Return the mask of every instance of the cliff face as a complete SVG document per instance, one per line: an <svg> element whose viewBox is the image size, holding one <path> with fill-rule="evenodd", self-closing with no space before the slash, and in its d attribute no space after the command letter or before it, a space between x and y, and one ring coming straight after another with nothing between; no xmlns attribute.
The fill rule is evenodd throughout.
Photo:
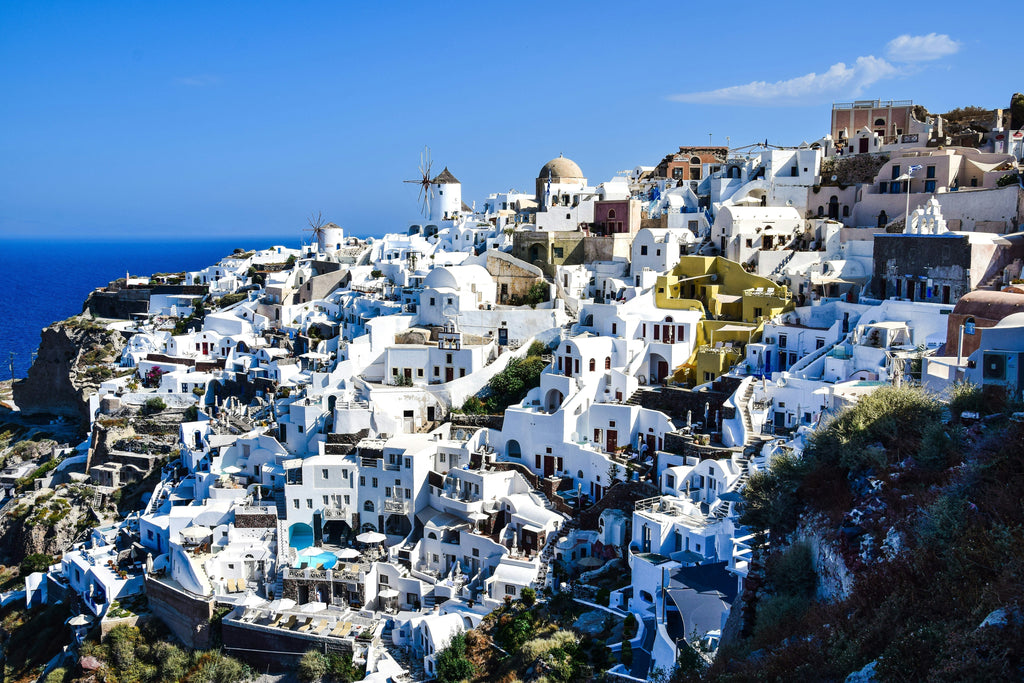
<svg viewBox="0 0 1024 683"><path fill-rule="evenodd" d="M5 564L18 564L28 555L39 553L58 557L64 552L90 527L103 522L93 511L93 500L87 487L63 487L57 492L47 489L26 494L21 500L11 503L9 509L0 518L0 559Z"/></svg>
<svg viewBox="0 0 1024 683"><path fill-rule="evenodd" d="M61 416L75 421L85 428L88 424L88 397L96 391L101 381L114 373L111 364L116 364L126 340L120 332L113 332L80 317L74 317L47 327L42 332L38 355L29 370L27 378L15 382L13 388L14 400L24 415L44 415Z"/></svg>

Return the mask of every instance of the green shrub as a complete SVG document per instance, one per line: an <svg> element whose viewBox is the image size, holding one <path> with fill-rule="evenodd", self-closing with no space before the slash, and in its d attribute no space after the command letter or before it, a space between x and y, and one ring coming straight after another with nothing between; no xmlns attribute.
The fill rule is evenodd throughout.
<svg viewBox="0 0 1024 683"><path fill-rule="evenodd" d="M29 574L37 572L45 572L55 562L55 558L49 555L40 553L34 553L26 556L20 566L20 575L26 578Z"/></svg>
<svg viewBox="0 0 1024 683"><path fill-rule="evenodd" d="M45 679L45 683L63 683L68 674L68 670L62 667L57 667L48 674Z"/></svg>
<svg viewBox="0 0 1024 683"><path fill-rule="evenodd" d="M531 344L527 352L527 356L541 356L545 354L549 351L548 347L538 340L534 340Z"/></svg>
<svg viewBox="0 0 1024 683"><path fill-rule="evenodd" d="M923 467L934 470L945 469L955 454L961 449L963 442L963 431L961 427L953 425L949 426L936 422L928 425L922 434L921 445L915 460Z"/></svg>
<svg viewBox="0 0 1024 683"><path fill-rule="evenodd" d="M631 667L633 660L632 644L627 640L623 640L620 656L621 663L627 668Z"/></svg>
<svg viewBox="0 0 1024 683"><path fill-rule="evenodd" d="M193 405L187 408L184 412L183 417L183 421L188 422L194 422L198 420L198 415L199 411L197 406Z"/></svg>
<svg viewBox="0 0 1024 683"><path fill-rule="evenodd" d="M143 407L143 414L150 415L161 412L167 408L166 403L159 397L153 397L146 400Z"/></svg>
<svg viewBox="0 0 1024 683"><path fill-rule="evenodd" d="M780 594L808 597L814 595L817 585L817 575L815 571L812 549L808 542L797 542L780 552L774 552L767 558L766 567L769 580L776 591Z"/></svg>
<svg viewBox="0 0 1024 683"><path fill-rule="evenodd" d="M466 655L466 641L465 634L460 632L454 635L448 645L438 653L436 658L437 680L441 683L456 683L471 678L475 671L475 667Z"/></svg>
<svg viewBox="0 0 1024 683"><path fill-rule="evenodd" d="M883 464L897 462L918 451L922 434L927 425L941 419L941 406L935 398L920 388L905 385L901 387L884 386L863 397L852 407L846 410L812 435L806 454L823 465L837 465L850 471L860 471Z"/></svg>
<svg viewBox="0 0 1024 683"><path fill-rule="evenodd" d="M807 471L807 463L791 454L778 455L772 462L768 472L760 471L750 476L744 488L740 519L741 524L760 530L770 529L783 532L795 526L801 509L801 502L797 495L797 491Z"/></svg>
<svg viewBox="0 0 1024 683"><path fill-rule="evenodd" d="M986 407L980 387L968 381L954 383L950 390L950 396L949 407L953 420L959 420L962 412L975 412L985 415Z"/></svg>
<svg viewBox="0 0 1024 683"><path fill-rule="evenodd" d="M627 640L636 636L639 627L638 622L634 614L631 611L624 620L623 625L623 638Z"/></svg>
<svg viewBox="0 0 1024 683"><path fill-rule="evenodd" d="M531 587L528 586L523 588L520 594L520 599L525 607L530 608L536 603L536 591Z"/></svg>
<svg viewBox="0 0 1024 683"><path fill-rule="evenodd" d="M595 599L596 603L603 606L608 606L610 602L610 590L607 588L602 588L597 591Z"/></svg>
<svg viewBox="0 0 1024 683"><path fill-rule="evenodd" d="M754 628L754 639L760 642L780 640L780 634L790 634L799 624L810 605L810 600L805 596L789 594L779 594L759 602L756 613Z"/></svg>

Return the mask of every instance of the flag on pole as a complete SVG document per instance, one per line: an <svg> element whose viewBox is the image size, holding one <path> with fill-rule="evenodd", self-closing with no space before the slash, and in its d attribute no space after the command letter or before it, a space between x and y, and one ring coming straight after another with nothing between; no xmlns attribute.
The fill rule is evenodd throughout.
<svg viewBox="0 0 1024 683"><path fill-rule="evenodd" d="M908 168L907 174L908 172L908 175L912 175L923 167L922 165L913 165Z"/></svg>

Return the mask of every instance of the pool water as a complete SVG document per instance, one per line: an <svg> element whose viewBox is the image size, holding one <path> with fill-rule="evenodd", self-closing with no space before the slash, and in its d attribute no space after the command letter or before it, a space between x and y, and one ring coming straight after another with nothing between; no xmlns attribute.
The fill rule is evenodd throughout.
<svg viewBox="0 0 1024 683"><path fill-rule="evenodd" d="M333 553L320 550L313 548L309 548L299 552L295 566L297 569L305 562L308 568L316 569L319 565L323 564L323 569L330 569L334 567L338 560L337 556Z"/></svg>

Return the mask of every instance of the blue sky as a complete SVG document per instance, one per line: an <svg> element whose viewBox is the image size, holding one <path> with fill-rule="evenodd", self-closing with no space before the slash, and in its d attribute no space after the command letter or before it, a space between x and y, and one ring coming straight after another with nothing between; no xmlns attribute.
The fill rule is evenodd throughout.
<svg viewBox="0 0 1024 683"><path fill-rule="evenodd" d="M766 139L775 144L795 144L827 133L831 103L855 98L912 99L935 112L962 105L1006 106L1013 91L1009 59L994 56L982 31L944 20L962 6L934 3L911 19L852 11L828 21L820 3L778 3L763 17L765 3L663 3L632 6L625 3L465 3L218 3L6 2L0 10L0 236L224 237L233 235L300 236L309 212L317 209L355 234L370 235L401 229L418 215L414 187L400 182L416 176L421 148L431 146L437 172L446 164L461 181L467 202L509 188L528 190L543 163L561 152L577 161L593 182L639 164L653 164L678 145L732 142L733 147Z"/></svg>

